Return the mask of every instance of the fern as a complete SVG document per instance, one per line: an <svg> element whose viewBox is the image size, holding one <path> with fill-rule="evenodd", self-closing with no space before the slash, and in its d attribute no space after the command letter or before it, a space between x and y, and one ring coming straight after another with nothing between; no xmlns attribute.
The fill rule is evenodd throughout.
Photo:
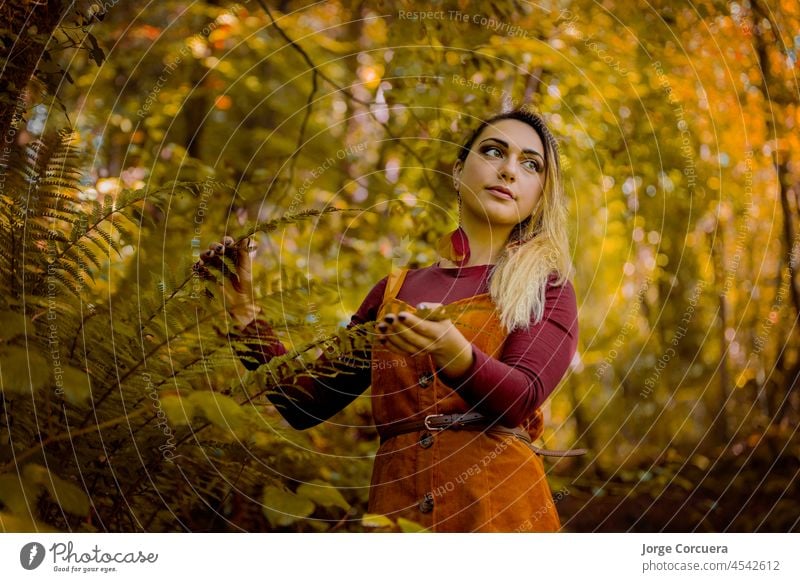
<svg viewBox="0 0 800 582"><path fill-rule="evenodd" d="M0 329L10 330L0 343L0 428L14 448L0 447L0 527L53 528L70 531L174 531L216 529L269 529L271 525L253 502L265 485L286 489L292 485L280 474L304 475L310 481L322 476L307 460L314 445L309 434L287 433L281 418L261 396L274 384L255 384L259 377L249 373L238 381L239 354L252 346L252 341L229 336L216 287L206 281L199 296L192 295L190 257L170 252L173 268L155 269L140 252L141 270L133 269L124 249L163 231L167 207L195 200L206 191L231 191L222 181L176 182L151 190L127 190L94 199L83 183L83 156L73 132L64 131L13 151L0 209ZM299 284L266 294L261 300L266 312L286 314L285 327L313 336L287 306L302 305L307 289ZM316 368L310 356L315 341L293 351L294 357L278 358L264 369L322 377L340 372L332 366ZM244 226L235 238L242 238L344 210L328 209L298 213ZM339 354L361 364L369 343L366 326L335 334ZM46 467L75 501L65 506L42 490L40 466ZM18 491L35 491L39 504L22 519ZM232 503L255 507L255 512L238 513L227 506ZM115 275L114 286L103 287L111 272ZM137 273L164 272L142 278Z"/></svg>

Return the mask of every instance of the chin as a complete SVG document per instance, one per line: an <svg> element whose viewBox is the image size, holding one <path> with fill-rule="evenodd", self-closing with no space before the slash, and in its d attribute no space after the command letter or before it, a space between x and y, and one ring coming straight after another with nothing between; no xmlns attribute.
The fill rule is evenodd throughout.
<svg viewBox="0 0 800 582"><path fill-rule="evenodd" d="M485 218L486 224L497 228L510 229L517 225L521 221L514 219L510 219L506 217L497 217L489 216Z"/></svg>

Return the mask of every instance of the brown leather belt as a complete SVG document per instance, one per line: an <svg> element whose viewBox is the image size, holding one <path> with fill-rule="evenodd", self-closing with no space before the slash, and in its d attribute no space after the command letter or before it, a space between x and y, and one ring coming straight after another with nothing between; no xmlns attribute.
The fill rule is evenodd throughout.
<svg viewBox="0 0 800 582"><path fill-rule="evenodd" d="M409 421L394 423L381 427L379 431L382 442L400 434L425 430L436 432L444 430L476 430L495 433L510 434L521 439L537 454L542 456L565 457L579 456L588 453L587 449L550 450L537 447L533 445L530 436L526 430L520 427L511 428L491 423L485 416L479 413L465 413L461 414L428 414L423 421Z"/></svg>

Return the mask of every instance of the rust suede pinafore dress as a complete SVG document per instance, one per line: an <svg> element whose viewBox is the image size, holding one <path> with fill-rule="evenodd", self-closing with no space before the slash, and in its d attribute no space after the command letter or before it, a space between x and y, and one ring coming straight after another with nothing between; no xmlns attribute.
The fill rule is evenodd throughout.
<svg viewBox="0 0 800 582"><path fill-rule="evenodd" d="M368 511L395 519L402 517L420 524L428 531L449 532L551 532L560 530L560 522L540 457L522 440L512 435L471 430L420 431L383 438L376 455L371 482ZM430 356L409 357L376 344L373 348L371 396L373 416L379 435L387 424L406 421L423 421L426 415L478 412L440 379ZM485 293L453 302L458 313L450 319L468 340L492 357L499 358L506 335L489 294ZM377 319L381 321L386 313L406 310L412 313L417 309L396 297L409 270L403 269L389 275ZM537 410L524 426L534 440L541 436L543 427L541 410Z"/></svg>

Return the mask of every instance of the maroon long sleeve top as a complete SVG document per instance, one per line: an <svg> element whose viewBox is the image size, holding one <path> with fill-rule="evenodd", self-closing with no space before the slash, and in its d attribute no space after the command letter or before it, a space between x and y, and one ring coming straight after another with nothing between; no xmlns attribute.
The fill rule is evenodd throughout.
<svg viewBox="0 0 800 582"><path fill-rule="evenodd" d="M457 378L439 377L460 395L474 409L506 426L517 426L528 417L546 400L564 376L577 349L578 328L576 295L570 281L560 286L553 286L554 274L548 281L544 314L540 322L534 324L532 316L529 328L513 330L505 342L499 359L494 358L472 345L473 363L463 375ZM325 378L297 377L294 386L284 386L267 397L294 428L304 429L322 422L341 410L367 389L371 382L371 370L367 367L349 369L347 373ZM492 265L480 265L460 268L443 268L432 265L408 272L397 297L413 306L422 302L447 304L488 291L488 279ZM388 277L384 277L369 292L347 327L375 320L385 292ZM285 346L276 338L267 348L240 354L247 369L254 369L274 356L286 353ZM260 317L245 328L245 333L275 336L268 324ZM319 360L329 361L324 353ZM370 354L361 354L368 359Z"/></svg>

